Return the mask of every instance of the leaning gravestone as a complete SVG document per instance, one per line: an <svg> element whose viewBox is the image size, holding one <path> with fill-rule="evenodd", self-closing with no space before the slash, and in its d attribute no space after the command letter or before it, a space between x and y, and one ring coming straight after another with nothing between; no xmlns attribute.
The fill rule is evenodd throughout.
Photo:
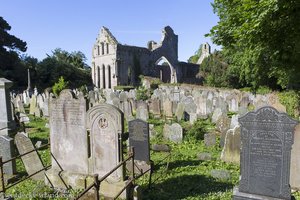
<svg viewBox="0 0 300 200"><path fill-rule="evenodd" d="M128 122L129 134L129 145L130 147L134 147L135 151L135 157L133 157L137 160L148 162L150 159L150 152L149 133L149 127L148 123L144 121L139 119L136 119Z"/></svg>
<svg viewBox="0 0 300 200"><path fill-rule="evenodd" d="M243 200L252 199L256 200L261 199L291 199L291 192L289 184L290 172L291 149L294 141L294 129L298 122L290 118L284 113L280 113L275 109L271 107L263 107L254 112L250 112L239 119L241 126L241 139L242 143L241 156L241 177L239 187L234 189L233 196L233 200Z"/></svg>
<svg viewBox="0 0 300 200"><path fill-rule="evenodd" d="M42 163L36 151L34 151L21 157L23 163L28 174L29 175L33 174L39 171L41 171L42 172L37 173L36 175L32 176L32 179L37 180L43 180L44 178L44 171L42 171L41 170L44 168ZM15 142L18 150L20 154L23 154L31 151L35 149L30 139L23 133L17 133L15 137Z"/></svg>

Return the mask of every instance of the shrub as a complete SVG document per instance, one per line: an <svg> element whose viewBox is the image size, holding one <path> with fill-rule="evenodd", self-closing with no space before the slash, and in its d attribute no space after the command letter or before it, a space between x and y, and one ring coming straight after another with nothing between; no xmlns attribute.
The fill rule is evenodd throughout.
<svg viewBox="0 0 300 200"><path fill-rule="evenodd" d="M280 103L286 106L287 112L290 116L297 118L299 117L300 99L300 94L298 91L294 91L292 90L290 91L285 91L278 94Z"/></svg>
<svg viewBox="0 0 300 200"><path fill-rule="evenodd" d="M146 87L140 86L137 91L137 95L136 93L137 97L136 95L137 100L146 100L150 98L150 91L145 88Z"/></svg>
<svg viewBox="0 0 300 200"><path fill-rule="evenodd" d="M65 78L61 76L58 81L57 84L56 82L52 88L52 90L55 96L58 96L59 94L62 90L67 88L68 84L68 82L63 79Z"/></svg>
<svg viewBox="0 0 300 200"><path fill-rule="evenodd" d="M187 126L186 137L188 139L203 140L204 138L204 134L207 133L207 122L202 120L197 120L192 126L188 127Z"/></svg>

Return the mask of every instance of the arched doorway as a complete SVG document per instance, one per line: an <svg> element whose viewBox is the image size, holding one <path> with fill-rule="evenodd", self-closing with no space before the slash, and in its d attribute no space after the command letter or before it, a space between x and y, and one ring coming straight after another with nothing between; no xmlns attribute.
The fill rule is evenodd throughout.
<svg viewBox="0 0 300 200"><path fill-rule="evenodd" d="M162 82L167 83L176 83L177 81L176 76L176 72L174 68L167 59L163 56L159 58L155 63L156 66L159 71L159 77Z"/></svg>

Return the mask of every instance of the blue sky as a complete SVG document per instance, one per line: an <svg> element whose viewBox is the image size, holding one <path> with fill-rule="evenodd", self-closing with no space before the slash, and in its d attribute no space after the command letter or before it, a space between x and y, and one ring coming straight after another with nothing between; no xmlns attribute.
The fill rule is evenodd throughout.
<svg viewBox="0 0 300 200"><path fill-rule="evenodd" d="M137 0L50 0L46 1L30 0L8 0L1 2L0 10L0 14L12 27L10 33L27 42L27 54L37 58L40 60L44 58L56 48L60 48L69 51L82 51L88 59L87 64L90 65L92 48L101 26L106 26L112 33L120 43L125 44L146 47L148 41L153 40L159 42L161 38L161 30L168 25L172 27L174 31L179 37L179 60L186 61L198 48L201 43L208 42L211 44L210 38L203 37L218 22L218 18L213 12L211 5L212 0L153 0L149 1ZM212 49L217 48L213 44Z"/></svg>

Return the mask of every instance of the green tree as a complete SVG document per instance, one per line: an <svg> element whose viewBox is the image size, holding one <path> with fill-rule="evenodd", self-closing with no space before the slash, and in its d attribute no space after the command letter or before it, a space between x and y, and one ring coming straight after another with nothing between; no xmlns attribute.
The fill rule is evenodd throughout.
<svg viewBox="0 0 300 200"><path fill-rule="evenodd" d="M195 55L191 56L188 60L188 63L192 63L196 64L200 57L202 52L202 44L201 44L198 49L194 54Z"/></svg>
<svg viewBox="0 0 300 200"><path fill-rule="evenodd" d="M255 88L261 85L268 85L275 88L278 83L282 88L291 87L300 87L300 58L300 4L298 0L249 0L245 1L235 0L215 0L213 4L214 11L219 17L218 25L213 27L208 35L212 37L214 43L223 46L223 53L228 59L230 66L230 70L238 75L240 83L243 85L249 84Z"/></svg>
<svg viewBox="0 0 300 200"><path fill-rule="evenodd" d="M3 17L0 17L0 76L4 77L18 83L20 74L24 74L23 73L22 65L20 65L19 53L21 52L25 52L27 48L26 46L26 42L23 41L15 36L8 33L11 29L11 27Z"/></svg>

